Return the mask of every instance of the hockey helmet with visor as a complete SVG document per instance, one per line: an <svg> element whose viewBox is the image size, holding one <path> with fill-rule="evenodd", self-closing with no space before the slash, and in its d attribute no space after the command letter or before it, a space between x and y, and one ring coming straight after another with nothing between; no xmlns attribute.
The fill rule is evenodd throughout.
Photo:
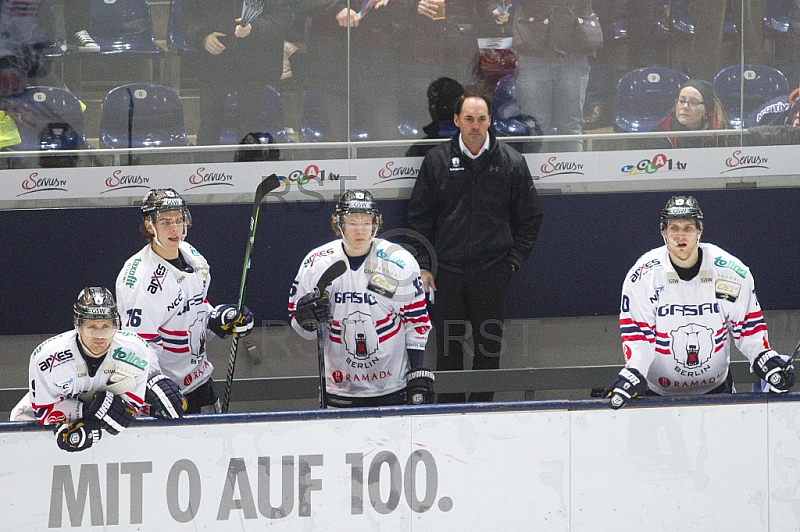
<svg viewBox="0 0 800 532"><path fill-rule="evenodd" d="M118 329L121 325L118 311L116 303L110 291L103 287L88 287L81 290L73 307L75 327L80 327L84 320L112 320Z"/></svg>
<svg viewBox="0 0 800 532"><path fill-rule="evenodd" d="M695 223L698 231L703 231L703 214L696 199L692 196L673 196L668 201L661 213L660 224L660 228L663 233L666 229L667 225L670 220L680 219L693 220Z"/></svg>

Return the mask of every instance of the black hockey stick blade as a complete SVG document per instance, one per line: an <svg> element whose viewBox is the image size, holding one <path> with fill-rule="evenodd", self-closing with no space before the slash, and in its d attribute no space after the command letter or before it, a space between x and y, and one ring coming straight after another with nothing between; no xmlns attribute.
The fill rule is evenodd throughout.
<svg viewBox="0 0 800 532"><path fill-rule="evenodd" d="M272 174L263 180L258 186L254 195L253 208L250 220L249 234L246 248L242 274L240 285L238 305L240 313L243 311L247 283L247 279L250 267L250 259L254 243L255 235L261 203L267 194L280 186L280 181L276 174ZM225 389L221 407L223 412L227 412L229 407L231 390L234 373L239 340L239 336L234 333L232 339Z"/></svg>
<svg viewBox="0 0 800 532"><path fill-rule="evenodd" d="M315 295L320 298L330 284L347 270L347 265L344 260L340 260L330 266L325 271L320 278L315 289Z"/></svg>
<svg viewBox="0 0 800 532"><path fill-rule="evenodd" d="M323 323L317 323L317 350L319 370L319 394L320 408L325 409L326 407L325 399L326 393L326 373L324 355L324 338ZM343 260L339 260L327 268L320 278L315 288L315 297L322 297L325 291L330 284L347 270L347 263Z"/></svg>

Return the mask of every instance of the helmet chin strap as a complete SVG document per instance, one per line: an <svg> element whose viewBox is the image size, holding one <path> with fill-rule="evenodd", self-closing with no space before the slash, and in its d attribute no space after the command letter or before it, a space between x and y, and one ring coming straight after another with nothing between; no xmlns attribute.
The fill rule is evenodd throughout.
<svg viewBox="0 0 800 532"><path fill-rule="evenodd" d="M154 224L151 219L147 219L146 222L153 231L153 240L157 245L163 249L165 249L165 247L158 238L156 229ZM187 232L186 224L184 222L183 233L182 231L181 242L185 239Z"/></svg>

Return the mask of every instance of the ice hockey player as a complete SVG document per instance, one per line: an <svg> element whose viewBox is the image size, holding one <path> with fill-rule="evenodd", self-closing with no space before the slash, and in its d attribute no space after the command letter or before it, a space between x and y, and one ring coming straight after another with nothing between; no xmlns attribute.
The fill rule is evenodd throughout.
<svg viewBox="0 0 800 532"><path fill-rule="evenodd" d="M412 255L400 246L375 236L381 226L382 219L372 194L364 190L350 190L343 193L338 202L331 223L334 233L340 238L312 250L305 258L291 287L288 308L293 328L304 338L315 339L318 323L327 331L324 348L326 394L324 400L326 405L334 407L356 407L432 403L435 399L434 374L423 366L423 357L430 326L418 265ZM334 280L321 296L316 296L314 290L324 272L337 261L345 261L348 267L344 274Z"/></svg>
<svg viewBox="0 0 800 532"><path fill-rule="evenodd" d="M161 375L145 342L135 334L119 330L119 315L111 291L101 287L87 287L80 292L73 307L75 329L50 338L38 346L31 355L29 371L30 391L12 412L11 419L15 421L27 420L33 417L43 425L53 425L59 447L70 452L88 449L101 438L102 431L115 435L127 427L146 400L164 417L178 418L182 415L184 401L176 385Z"/></svg>
<svg viewBox="0 0 800 532"><path fill-rule="evenodd" d="M221 412L219 399L211 376L213 368L206 354L207 328L223 339L232 333L244 338L253 328L253 315L246 306L242 314L236 305L226 304L214 307L206 300L211 278L209 266L205 258L184 239L191 224L191 215L184 199L174 190L167 188L150 190L141 203L143 222L140 229L149 243L125 263L116 280L116 292L123 328L136 333L147 342L156 355L161 371L178 385L189 403L186 413Z"/></svg>
<svg viewBox="0 0 800 532"><path fill-rule="evenodd" d="M794 367L786 364L786 358L770 348L766 323L756 296L752 274L740 260L714 245L700 242L703 229L703 213L693 196L673 196L661 212L660 226L665 245L645 253L627 274L622 289L620 324L625 366L607 391L611 407L618 410L632 398L642 394L667 396L688 394L733 393L733 381L729 372L731 335L737 347L750 361L753 372L764 381L769 393L787 392L795 384Z"/></svg>

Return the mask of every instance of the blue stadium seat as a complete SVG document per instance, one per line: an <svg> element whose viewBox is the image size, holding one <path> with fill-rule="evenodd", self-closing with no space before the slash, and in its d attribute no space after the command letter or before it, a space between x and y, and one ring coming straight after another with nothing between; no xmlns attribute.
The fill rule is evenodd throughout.
<svg viewBox="0 0 800 532"><path fill-rule="evenodd" d="M263 90L261 102L261 115L259 119L260 128L259 132L266 132L270 133L277 143L289 142L292 140L287 136L284 107L280 93L272 86L266 85Z"/></svg>
<svg viewBox="0 0 800 532"><path fill-rule="evenodd" d="M180 55L187 55L195 53L196 49L186 43L184 35L180 29L179 24L181 9L181 0L171 0L169 14L167 39L168 47Z"/></svg>
<svg viewBox="0 0 800 532"><path fill-rule="evenodd" d="M141 83L122 85L110 91L103 98L100 126L100 143L102 147L111 148L169 146L186 146L191 144L186 135L182 104L176 92L169 88L157 85Z"/></svg>
<svg viewBox="0 0 800 532"><path fill-rule="evenodd" d="M515 75L511 74L500 79L494 89L492 101L492 125L497 136L520 136L525 134L525 126L512 118L523 113L522 112L516 99L516 87L515 83L516 79Z"/></svg>
<svg viewBox="0 0 800 532"><path fill-rule="evenodd" d="M300 122L300 135L303 140L310 142L318 142L324 140L324 134L319 100L315 92L310 90L303 90L301 119Z"/></svg>
<svg viewBox="0 0 800 532"><path fill-rule="evenodd" d="M742 128L742 113L740 109L740 97L742 80L743 78L743 114L746 118L757 108L775 97L790 93L789 83L783 73L776 69L768 66L745 64L743 70L739 64L724 68L717 73L713 80L714 89L723 106L726 118L732 128ZM744 127L757 125L746 120Z"/></svg>
<svg viewBox="0 0 800 532"><path fill-rule="evenodd" d="M151 12L147 0L92 0L89 33L100 47L100 54L108 55L119 54L131 55L160 56L165 51L156 44L153 29Z"/></svg>
<svg viewBox="0 0 800 532"><path fill-rule="evenodd" d="M620 132L647 132L666 115L674 106L682 83L689 79L687 75L681 72L667 68L659 67L649 67L631 71L622 76L617 85L615 104L614 130Z"/></svg>
<svg viewBox="0 0 800 532"><path fill-rule="evenodd" d="M2 106L6 112L18 114L19 118L15 118L22 142L12 147L16 150L40 150L40 134L47 125L53 123L68 123L78 135L78 148L84 149L91 148L86 138L81 104L75 95L63 89L53 87L35 86L26 88L23 94L17 97L5 99Z"/></svg>

